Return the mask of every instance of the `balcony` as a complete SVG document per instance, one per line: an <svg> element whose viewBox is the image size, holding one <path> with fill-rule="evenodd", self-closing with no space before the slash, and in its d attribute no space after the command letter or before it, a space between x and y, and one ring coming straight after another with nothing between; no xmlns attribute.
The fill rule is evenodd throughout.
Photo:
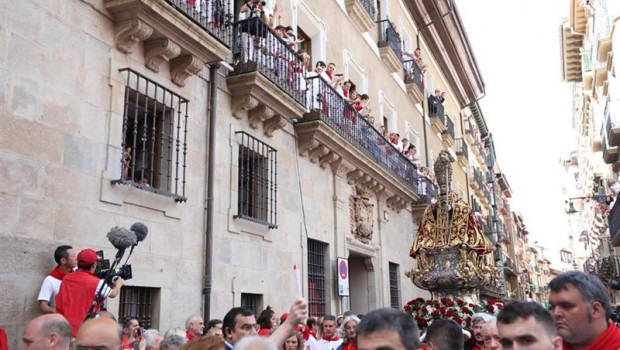
<svg viewBox="0 0 620 350"><path fill-rule="evenodd" d="M375 4L375 0L346 0L345 4L347 12L354 23L362 33L369 31L375 24L376 13Z"/></svg>
<svg viewBox="0 0 620 350"><path fill-rule="evenodd" d="M607 164L613 164L619 161L619 152L618 148L615 147L611 148L607 145L607 142L604 138L601 143L602 153L604 162Z"/></svg>
<svg viewBox="0 0 620 350"><path fill-rule="evenodd" d="M464 137L467 142L472 145L476 144L477 139L475 134L476 130L472 122L472 117L471 117L464 121L465 129L465 133Z"/></svg>
<svg viewBox="0 0 620 350"><path fill-rule="evenodd" d="M232 13L228 1L225 6L220 2L207 0L195 1L171 0L105 0L104 6L112 16L115 26L115 47L125 54L131 54L139 43L143 43L145 64L148 69L158 72L162 64L169 62L171 79L176 85L184 86L187 78L200 72L206 64L225 60L230 53L230 47Z"/></svg>
<svg viewBox="0 0 620 350"><path fill-rule="evenodd" d="M432 204L433 198L437 198L439 193L438 188L434 183L424 176L420 176L418 179L418 191L419 199L415 202L412 203L412 212L415 218L421 217L424 211L428 205Z"/></svg>
<svg viewBox="0 0 620 350"><path fill-rule="evenodd" d="M400 36L396 31L392 23L387 19L378 22L379 32L378 39L379 37L378 45L381 57L390 72L400 72L403 67L401 62L403 61L403 55L401 49L401 41Z"/></svg>
<svg viewBox="0 0 620 350"><path fill-rule="evenodd" d="M422 103L423 101L424 87L422 77L423 79L423 75L418 65L413 58L402 62L404 70L404 80L407 92L409 96L413 98L416 103Z"/></svg>
<svg viewBox="0 0 620 350"><path fill-rule="evenodd" d="M444 105L434 96L428 97L428 107L431 124L434 131L438 133L443 133L446 129L446 117L444 113Z"/></svg>
<svg viewBox="0 0 620 350"><path fill-rule="evenodd" d="M614 255L601 258L598 262L597 267L598 275L603 281L608 283L613 279L620 275L620 256L616 255Z"/></svg>
<svg viewBox="0 0 620 350"><path fill-rule="evenodd" d="M608 221L609 219L609 231L611 238L612 245L616 247L620 246L620 200L616 200L609 214Z"/></svg>
<svg viewBox="0 0 620 350"><path fill-rule="evenodd" d="M343 174L351 185L362 186L372 190L387 203L388 207L398 211L406 207L408 203L419 201L417 168L406 158L377 130L348 103L320 76L307 79L308 112L295 124L295 130L298 136L299 152L302 156L307 156L312 163L317 163L323 168L331 167L333 171Z"/></svg>
<svg viewBox="0 0 620 350"><path fill-rule="evenodd" d="M271 137L275 131L280 129L287 124L287 120L298 119L307 111L303 92L306 88L305 71L302 58L295 53L274 31L258 18L250 18L234 23L233 50L233 70L227 78L227 84L232 96L232 115L239 119L247 119L250 127L257 129L262 125L264 134ZM256 34L262 38L258 43L255 39Z"/></svg>
<svg viewBox="0 0 620 350"><path fill-rule="evenodd" d="M442 133L442 141L444 145L445 146L449 148L454 147L455 145L455 130L454 123L447 115L446 117L446 128Z"/></svg>
<svg viewBox="0 0 620 350"><path fill-rule="evenodd" d="M458 162L464 167L468 165L468 160L469 156L468 152L468 148L467 144L463 138L459 138L455 140L456 142L456 154Z"/></svg>
<svg viewBox="0 0 620 350"><path fill-rule="evenodd" d="M607 139L610 146L620 146L620 100L609 101L609 99L606 103L604 113L605 123L606 123L605 127Z"/></svg>

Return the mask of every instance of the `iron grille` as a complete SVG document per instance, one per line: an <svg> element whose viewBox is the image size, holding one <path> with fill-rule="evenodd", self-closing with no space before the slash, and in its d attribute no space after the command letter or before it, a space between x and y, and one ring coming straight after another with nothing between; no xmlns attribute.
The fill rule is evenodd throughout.
<svg viewBox="0 0 620 350"><path fill-rule="evenodd" d="M456 153L459 154L464 155L462 156L466 159L470 158L468 156L468 148L466 143L464 139L463 138L459 138L457 139L456 140Z"/></svg>
<svg viewBox="0 0 620 350"><path fill-rule="evenodd" d="M129 316L134 317L139 321L141 327L146 329L151 328L157 328L158 326L154 321L153 317L156 310L159 296L159 288L142 287L134 286L123 286L120 293L118 319L122 320Z"/></svg>
<svg viewBox="0 0 620 350"><path fill-rule="evenodd" d="M389 19L385 19L378 22L379 26L379 40L378 47L384 47L389 46L397 57L400 62L402 62L402 58L401 39L399 33L395 29L393 25Z"/></svg>
<svg viewBox="0 0 620 350"><path fill-rule="evenodd" d="M233 65L234 69L231 75L242 74L257 71L300 104L304 105L305 76L307 70L303 58L299 55L270 27L258 17L251 17L247 19L235 22L233 36Z"/></svg>
<svg viewBox="0 0 620 350"><path fill-rule="evenodd" d="M205 30L227 47L230 47L232 27L233 14L231 10L231 5L230 0L165 0L169 4L200 27Z"/></svg>
<svg viewBox="0 0 620 350"><path fill-rule="evenodd" d="M396 309L400 309L400 297L399 284L398 275L399 265L394 263L389 262L389 272L390 294L390 307Z"/></svg>
<svg viewBox="0 0 620 350"><path fill-rule="evenodd" d="M424 89L423 78L422 80L423 75L418 65L414 59L410 59L402 62L404 70L404 78L406 84L415 84L420 92L423 93Z"/></svg>
<svg viewBox="0 0 620 350"><path fill-rule="evenodd" d="M271 229L277 228L277 151L263 142L244 132L240 131L236 133L240 139L238 165L238 212L235 218L241 218L267 225Z"/></svg>
<svg viewBox="0 0 620 350"><path fill-rule="evenodd" d="M308 289L309 293L308 302L310 315L315 316L324 316L326 313L326 294L325 275L326 271L325 266L325 255L327 248L327 244L314 240L308 239Z"/></svg>
<svg viewBox="0 0 620 350"><path fill-rule="evenodd" d="M376 17L376 15L375 0L360 0L360 2L362 6L366 12L372 19L374 21Z"/></svg>
<svg viewBox="0 0 620 350"><path fill-rule="evenodd" d="M354 107L350 104L332 87L320 76L315 76L307 79L308 84L307 97L307 108L311 111L297 123L311 122L319 119L335 131L358 150L374 161L415 193L418 191L418 178L416 166L394 147L376 128L371 122L357 112Z"/></svg>
<svg viewBox="0 0 620 350"><path fill-rule="evenodd" d="M441 101L436 96L432 95L428 98L428 103L430 115L432 117L438 117L442 124L446 126L446 123L444 111L444 107Z"/></svg>
<svg viewBox="0 0 620 350"><path fill-rule="evenodd" d="M120 163L121 169L118 180L113 180L111 184L122 184L174 198L178 202L185 202L187 140L188 100L174 93L161 85L130 69L126 68L119 71L126 74L127 82L125 93Z"/></svg>
<svg viewBox="0 0 620 350"><path fill-rule="evenodd" d="M455 138L455 129L453 121L447 116L446 117L446 130L447 134L452 138L453 141Z"/></svg>
<svg viewBox="0 0 620 350"><path fill-rule="evenodd" d="M260 305L259 305L261 297L259 294L241 293L241 304L240 306L248 309L251 310L254 314L256 317L259 313Z"/></svg>

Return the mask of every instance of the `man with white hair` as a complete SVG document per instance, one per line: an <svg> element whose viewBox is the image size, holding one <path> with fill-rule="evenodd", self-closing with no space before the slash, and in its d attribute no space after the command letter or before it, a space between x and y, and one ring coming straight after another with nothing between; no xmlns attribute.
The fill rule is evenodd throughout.
<svg viewBox="0 0 620 350"><path fill-rule="evenodd" d="M497 318L494 316L490 316L489 320L488 320L483 324L481 332L482 338L483 338L484 350L502 350L497 324Z"/></svg>
<svg viewBox="0 0 620 350"><path fill-rule="evenodd" d="M465 350L484 350L484 341L481 333L483 326L492 316L484 313L477 313L472 316L472 337L466 342L465 346Z"/></svg>
<svg viewBox="0 0 620 350"><path fill-rule="evenodd" d="M202 317L198 314L194 314L187 319L186 324L186 336L188 341L190 341L196 337L202 336L205 328L204 321Z"/></svg>
<svg viewBox="0 0 620 350"><path fill-rule="evenodd" d="M154 329L149 329L144 331L144 335L143 336L145 341L146 349L147 350L160 350L160 345L163 339L158 330Z"/></svg>

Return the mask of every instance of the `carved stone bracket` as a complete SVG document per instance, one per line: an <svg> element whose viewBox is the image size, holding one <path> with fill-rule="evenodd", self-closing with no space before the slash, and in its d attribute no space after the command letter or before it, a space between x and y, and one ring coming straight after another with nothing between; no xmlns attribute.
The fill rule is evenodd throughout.
<svg viewBox="0 0 620 350"><path fill-rule="evenodd" d="M403 209L407 206L407 202L403 199L400 197L396 195L389 197L386 201L386 205L390 208L398 212Z"/></svg>
<svg viewBox="0 0 620 350"><path fill-rule="evenodd" d="M117 49L126 54L132 54L132 48L135 44L144 40L151 36L153 32L153 28L140 19L133 18L128 20L117 23L115 29L115 42Z"/></svg>
<svg viewBox="0 0 620 350"><path fill-rule="evenodd" d="M249 124L251 128L257 129L260 123L264 121L273 117L275 112L270 108L265 105L260 106L253 109L249 110L248 117Z"/></svg>
<svg viewBox="0 0 620 350"><path fill-rule="evenodd" d="M153 40L145 42L145 59L147 68L155 72L159 72L159 67L162 63L170 60L178 56L181 52L181 47L170 39L164 38Z"/></svg>
<svg viewBox="0 0 620 350"><path fill-rule="evenodd" d="M263 122L263 130L265 135L269 137L272 137L274 132L283 128L287 123L287 119L280 115L274 115L272 118L268 119Z"/></svg>
<svg viewBox="0 0 620 350"><path fill-rule="evenodd" d="M320 145L309 151L308 155L309 159L312 163L315 163L319 161L320 157L324 156L329 150L323 145Z"/></svg>
<svg viewBox="0 0 620 350"><path fill-rule="evenodd" d="M346 0L345 4L348 13L350 17L357 26L361 32L366 32L372 28L375 24L375 21L366 11L359 0Z"/></svg>
<svg viewBox="0 0 620 350"><path fill-rule="evenodd" d="M334 151L329 151L329 152L320 158L319 161L320 167L324 169L329 165L340 159L340 155L339 157Z"/></svg>
<svg viewBox="0 0 620 350"><path fill-rule="evenodd" d="M394 52L389 46L379 47L380 55L390 72L399 72L403 70L402 64L399 59Z"/></svg>
<svg viewBox="0 0 620 350"><path fill-rule="evenodd" d="M176 58L171 61L171 76L173 83L181 87L185 87L185 80L189 77L198 73L204 68L205 62L200 61L196 56L190 55L187 55Z"/></svg>
<svg viewBox="0 0 620 350"><path fill-rule="evenodd" d="M348 184L352 185L356 183L356 181L364 176L364 174L361 170L357 169L355 169L347 174L347 180Z"/></svg>
<svg viewBox="0 0 620 350"><path fill-rule="evenodd" d="M232 104L232 114L235 118L240 119L248 118L248 111L252 110L258 106L258 100L253 97L249 95L242 96L238 96L233 99Z"/></svg>

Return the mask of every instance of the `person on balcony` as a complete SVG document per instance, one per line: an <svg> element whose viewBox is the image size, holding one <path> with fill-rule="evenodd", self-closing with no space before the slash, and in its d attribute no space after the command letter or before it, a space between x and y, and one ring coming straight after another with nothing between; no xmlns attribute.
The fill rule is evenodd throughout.
<svg viewBox="0 0 620 350"><path fill-rule="evenodd" d="M261 38L265 36L266 25L269 21L269 18L265 12L263 2L256 0L250 0L241 6L238 16L238 21L241 21L239 29L241 33L241 43L242 62L245 63L251 61L256 60L255 53L255 47L259 46Z"/></svg>

